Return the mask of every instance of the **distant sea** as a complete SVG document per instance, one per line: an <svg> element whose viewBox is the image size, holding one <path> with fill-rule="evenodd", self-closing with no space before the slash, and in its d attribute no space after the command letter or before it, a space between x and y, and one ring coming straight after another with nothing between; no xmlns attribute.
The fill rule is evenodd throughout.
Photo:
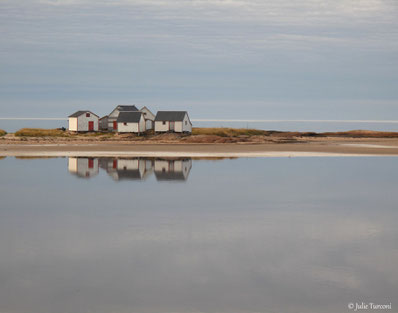
<svg viewBox="0 0 398 313"><path fill-rule="evenodd" d="M220 120L192 119L193 127L222 127L245 128L251 128L268 130L289 131L303 131L316 132L343 131L363 129L381 131L398 131L398 121L392 120L346 120L342 121L334 120ZM68 121L65 119L45 119L47 118L39 119L10 119L0 118L0 129L4 129L8 132L14 132L21 128L27 127L32 128L55 128L68 127Z"/></svg>

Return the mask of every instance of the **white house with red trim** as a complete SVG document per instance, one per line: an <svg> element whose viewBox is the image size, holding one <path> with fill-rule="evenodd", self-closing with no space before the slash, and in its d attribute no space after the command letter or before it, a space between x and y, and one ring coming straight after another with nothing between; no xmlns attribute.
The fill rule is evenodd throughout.
<svg viewBox="0 0 398 313"><path fill-rule="evenodd" d="M94 131L98 131L99 129L99 116L95 114L90 111L77 111L68 117L69 127L69 131L82 132Z"/></svg>
<svg viewBox="0 0 398 313"><path fill-rule="evenodd" d="M107 119L108 127L108 131L113 131L117 132L118 130L118 120L117 122L118 117L121 112L134 112L139 111L137 107L134 105L119 105L109 114Z"/></svg>
<svg viewBox="0 0 398 313"><path fill-rule="evenodd" d="M186 111L158 111L155 120L155 132L159 133L160 132L171 132L188 133L192 133L192 124Z"/></svg>
<svg viewBox="0 0 398 313"><path fill-rule="evenodd" d="M85 178L89 178L95 176L99 173L99 166L98 159L96 158L91 158L69 157L68 160L68 171L73 174L74 174L79 177Z"/></svg>

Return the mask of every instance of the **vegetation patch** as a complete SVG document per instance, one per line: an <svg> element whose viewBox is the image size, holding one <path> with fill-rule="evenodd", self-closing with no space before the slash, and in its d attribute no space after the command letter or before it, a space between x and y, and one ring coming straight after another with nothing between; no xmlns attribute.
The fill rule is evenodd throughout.
<svg viewBox="0 0 398 313"><path fill-rule="evenodd" d="M8 133L7 132L1 129L0 130L0 137L3 136L4 136Z"/></svg>
<svg viewBox="0 0 398 313"><path fill-rule="evenodd" d="M50 129L30 128L22 128L15 133L15 136L22 137L67 137L69 136L68 132L65 131L61 129Z"/></svg>
<svg viewBox="0 0 398 313"><path fill-rule="evenodd" d="M210 135L224 137L229 137L250 136L269 135L269 132L267 131L255 129L246 129L226 128L193 128L192 131L192 135Z"/></svg>

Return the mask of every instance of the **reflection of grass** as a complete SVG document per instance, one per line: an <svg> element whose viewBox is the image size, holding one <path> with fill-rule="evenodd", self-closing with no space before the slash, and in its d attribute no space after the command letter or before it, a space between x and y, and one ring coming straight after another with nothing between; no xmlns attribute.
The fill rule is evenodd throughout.
<svg viewBox="0 0 398 313"><path fill-rule="evenodd" d="M268 132L263 130L251 129L246 129L224 128L193 128L192 133L192 135L212 135L224 137L250 136L263 135L267 135L270 133Z"/></svg>
<svg viewBox="0 0 398 313"><path fill-rule="evenodd" d="M54 156L15 156L15 159L51 159L58 158L60 157Z"/></svg>
<svg viewBox="0 0 398 313"><path fill-rule="evenodd" d="M5 159L7 157L3 156L0 156L0 160Z"/></svg>
<svg viewBox="0 0 398 313"><path fill-rule="evenodd" d="M7 132L1 129L0 130L0 137L6 135L7 133Z"/></svg>

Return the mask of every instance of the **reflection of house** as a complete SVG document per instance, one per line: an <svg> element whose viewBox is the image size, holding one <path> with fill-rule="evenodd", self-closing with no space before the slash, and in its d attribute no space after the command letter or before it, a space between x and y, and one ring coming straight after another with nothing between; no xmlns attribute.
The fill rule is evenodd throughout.
<svg viewBox="0 0 398 313"><path fill-rule="evenodd" d="M83 132L92 131L98 131L99 127L99 117L95 114L90 111L77 111L68 117L69 125L69 131Z"/></svg>
<svg viewBox="0 0 398 313"><path fill-rule="evenodd" d="M154 129L154 124L155 116L145 105L140 111L142 112L145 120L145 126L146 130L150 130Z"/></svg>
<svg viewBox="0 0 398 313"><path fill-rule="evenodd" d="M138 112L120 112L120 113L117 119L117 131L120 133L140 133L145 132L145 125L146 123L142 112L136 111Z"/></svg>
<svg viewBox="0 0 398 313"><path fill-rule="evenodd" d="M185 159L169 160L163 159L155 160L154 170L157 181L178 180L183 180L183 181L187 180L190 171L192 166L192 160L188 158Z"/></svg>
<svg viewBox="0 0 398 313"><path fill-rule="evenodd" d="M153 169L153 161L151 160L138 158L130 159L124 159L108 158L101 162L101 168L104 168L111 177L116 181L121 180L140 180L145 179L152 173Z"/></svg>
<svg viewBox="0 0 398 313"><path fill-rule="evenodd" d="M96 158L82 158L81 158L72 157L68 158L68 171L80 177L87 178L89 178L95 176L99 173L99 168L98 159Z"/></svg>
<svg viewBox="0 0 398 313"><path fill-rule="evenodd" d="M131 112L138 111L137 107L133 105L129 106L118 105L108 116L108 130L111 131L117 131L117 119L121 111L122 112Z"/></svg>
<svg viewBox="0 0 398 313"><path fill-rule="evenodd" d="M155 120L155 132L178 132L183 133L181 132L192 133L192 124L186 111L158 111Z"/></svg>

